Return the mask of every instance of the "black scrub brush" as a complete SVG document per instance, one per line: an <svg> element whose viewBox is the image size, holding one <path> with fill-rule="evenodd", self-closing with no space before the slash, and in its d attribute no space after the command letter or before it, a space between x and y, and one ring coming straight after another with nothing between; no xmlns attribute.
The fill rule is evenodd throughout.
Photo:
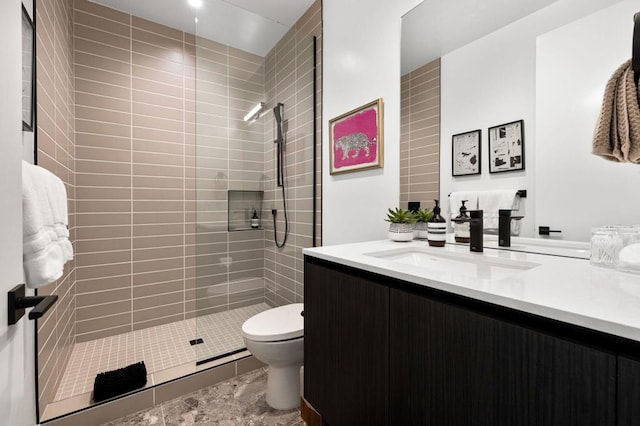
<svg viewBox="0 0 640 426"><path fill-rule="evenodd" d="M145 386L147 382L147 373L145 365L143 361L118 369L111 371L99 373L95 378L93 390L93 401L98 402L106 400L129 392L141 388Z"/></svg>

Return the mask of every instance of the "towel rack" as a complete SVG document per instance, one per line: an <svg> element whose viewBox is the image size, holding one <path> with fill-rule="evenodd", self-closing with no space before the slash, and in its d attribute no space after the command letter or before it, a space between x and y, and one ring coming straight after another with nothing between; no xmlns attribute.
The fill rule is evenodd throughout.
<svg viewBox="0 0 640 426"><path fill-rule="evenodd" d="M632 65L634 73L634 80L637 85L640 75L640 12L634 15L634 28L633 37L632 60Z"/></svg>
<svg viewBox="0 0 640 426"><path fill-rule="evenodd" d="M521 198L526 198L527 196L527 190L517 190L516 195L520 197ZM448 194L449 197L452 194Z"/></svg>
<svg viewBox="0 0 640 426"><path fill-rule="evenodd" d="M24 316L25 308L34 307L32 311L29 312L28 319L37 319L42 317L53 305L58 299L58 295L40 296L25 296L25 284L20 284L8 292L8 325L14 325Z"/></svg>

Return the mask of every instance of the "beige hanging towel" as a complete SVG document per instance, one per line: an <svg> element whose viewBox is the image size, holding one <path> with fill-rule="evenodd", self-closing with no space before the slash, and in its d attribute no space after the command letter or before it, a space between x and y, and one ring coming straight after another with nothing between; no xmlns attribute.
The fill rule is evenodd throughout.
<svg viewBox="0 0 640 426"><path fill-rule="evenodd" d="M630 59L618 68L606 85L604 97L594 135L592 153L611 161L640 163L640 93L634 82L634 75Z"/></svg>

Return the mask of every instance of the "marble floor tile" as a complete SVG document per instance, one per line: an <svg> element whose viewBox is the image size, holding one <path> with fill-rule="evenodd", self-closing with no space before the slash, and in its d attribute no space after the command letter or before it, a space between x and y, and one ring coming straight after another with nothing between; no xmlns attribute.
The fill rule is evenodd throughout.
<svg viewBox="0 0 640 426"><path fill-rule="evenodd" d="M267 373L264 367L231 380L214 385L164 403L149 410L137 413L109 423L106 425L143 426L151 425L166 426L188 426L192 425L215 426L303 426L298 408L284 411L271 409L266 402L265 395Z"/></svg>
<svg viewBox="0 0 640 426"><path fill-rule="evenodd" d="M123 418L104 424L103 426L165 426L162 410L160 406L156 406L151 409L132 414Z"/></svg>

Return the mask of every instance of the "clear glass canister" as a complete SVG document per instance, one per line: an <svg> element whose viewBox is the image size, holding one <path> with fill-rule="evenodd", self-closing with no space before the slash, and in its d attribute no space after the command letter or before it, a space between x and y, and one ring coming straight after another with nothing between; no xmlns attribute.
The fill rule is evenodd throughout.
<svg viewBox="0 0 640 426"><path fill-rule="evenodd" d="M622 248L632 244L640 243L640 225L633 225L631 226L618 226L614 227L617 231L621 239Z"/></svg>
<svg viewBox="0 0 640 426"><path fill-rule="evenodd" d="M613 267L618 263L618 255L622 247L622 237L617 228L615 227L601 227L599 228L592 228L591 233L591 255L590 260L592 264Z"/></svg>
<svg viewBox="0 0 640 426"><path fill-rule="evenodd" d="M624 271L637 273L640 272L640 226L636 225L631 226L622 226L617 228L618 234L620 239L621 249L618 258L617 268Z"/></svg>

